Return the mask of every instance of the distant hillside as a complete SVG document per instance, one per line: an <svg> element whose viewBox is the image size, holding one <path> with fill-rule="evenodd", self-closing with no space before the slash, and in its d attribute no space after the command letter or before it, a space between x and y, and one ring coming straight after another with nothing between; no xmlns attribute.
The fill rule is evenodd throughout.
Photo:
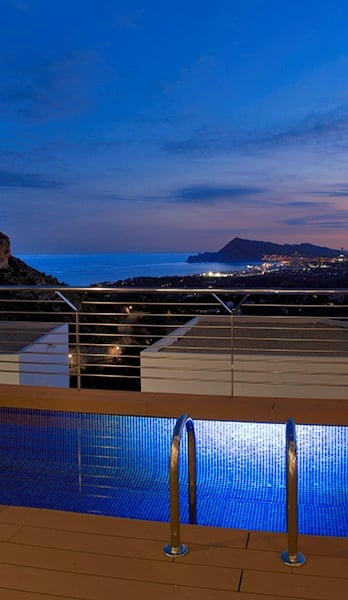
<svg viewBox="0 0 348 600"><path fill-rule="evenodd" d="M11 242L9 236L2 232L0 232L0 285L39 286L49 286L53 285L58 286L65 284L60 282L54 277L41 272L31 267L19 258L12 256L11 251Z"/></svg>
<svg viewBox="0 0 348 600"><path fill-rule="evenodd" d="M57 286L64 285L64 283L60 282L54 277L36 270L28 265L20 259L13 256L9 256L5 267L0 268L0 285L13 285L26 286L24 285L51 286L55 285Z"/></svg>
<svg viewBox="0 0 348 600"><path fill-rule="evenodd" d="M339 255L342 251L325 247L317 246L309 243L293 244L280 244L269 242L248 240L236 237L221 249L216 252L207 252L187 257L187 263L199 263L210 262L231 263L242 260L253 261L261 261L265 255L275 255L290 256L297 254L306 257L333 257Z"/></svg>

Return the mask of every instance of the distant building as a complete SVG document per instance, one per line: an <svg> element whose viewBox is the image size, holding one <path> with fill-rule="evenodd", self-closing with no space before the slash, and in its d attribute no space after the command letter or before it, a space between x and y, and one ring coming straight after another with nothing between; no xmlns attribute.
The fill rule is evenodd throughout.
<svg viewBox="0 0 348 600"><path fill-rule="evenodd" d="M68 324L10 321L0 321L0 383L45 386L69 387L69 353Z"/></svg>
<svg viewBox="0 0 348 600"><path fill-rule="evenodd" d="M231 317L206 316L195 318L155 344L141 352L141 390L147 392L170 392L184 394L205 394L234 396L347 399L348 395L348 322L330 319L298 318L289 317L275 318L236 316Z"/></svg>

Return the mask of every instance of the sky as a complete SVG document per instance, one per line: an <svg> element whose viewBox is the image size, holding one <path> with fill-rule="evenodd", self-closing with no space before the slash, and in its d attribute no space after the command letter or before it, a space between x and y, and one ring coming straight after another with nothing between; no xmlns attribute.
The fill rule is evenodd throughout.
<svg viewBox="0 0 348 600"><path fill-rule="evenodd" d="M235 237L282 243L308 242L348 250L348 4L347 0L99 0L0 0L0 230L11 238L12 254L29 253L217 251Z"/></svg>

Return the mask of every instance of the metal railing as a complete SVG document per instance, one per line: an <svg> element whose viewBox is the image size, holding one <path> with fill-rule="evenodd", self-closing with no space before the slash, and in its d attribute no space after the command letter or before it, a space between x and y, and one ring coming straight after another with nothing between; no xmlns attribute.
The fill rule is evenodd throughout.
<svg viewBox="0 0 348 600"><path fill-rule="evenodd" d="M170 494L170 543L164 547L164 553L170 557L180 557L188 553L188 547L180 542L180 513L179 490L179 461L180 443L185 425L188 436L188 488L189 510L189 520L190 524L196 524L196 449L194 425L192 420L188 414L183 414L178 419L175 425L172 438L170 453L169 482Z"/></svg>
<svg viewBox="0 0 348 600"><path fill-rule="evenodd" d="M124 389L145 391L229 395L346 398L348 383L348 289L311 289L301 290L257 289L200 289L160 287L154 288L1 286L0 291L0 382L85 388Z"/></svg>
<svg viewBox="0 0 348 600"><path fill-rule="evenodd" d="M286 509L287 525L288 549L281 554L281 559L284 564L292 567L304 565L305 560L305 556L298 551L298 488L297 465L297 455L296 432L295 423L293 419L288 419L286 426Z"/></svg>

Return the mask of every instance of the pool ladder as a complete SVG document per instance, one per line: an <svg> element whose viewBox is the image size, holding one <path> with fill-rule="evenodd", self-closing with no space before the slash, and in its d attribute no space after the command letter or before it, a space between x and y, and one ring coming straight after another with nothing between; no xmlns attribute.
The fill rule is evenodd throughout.
<svg viewBox="0 0 348 600"><path fill-rule="evenodd" d="M170 557L177 557L184 556L189 551L186 545L180 543L180 521L179 498L179 458L180 444L185 425L188 435L188 486L189 508L189 520L190 524L196 524L196 446L194 426L193 421L188 414L183 414L178 419L175 425L172 438L170 453L170 474L169 478L170 482L170 543L164 547L164 553Z"/></svg>
<svg viewBox="0 0 348 600"><path fill-rule="evenodd" d="M164 553L170 557L178 557L186 555L188 551L188 547L180 542L179 480L179 460L180 444L185 425L188 435L188 485L189 507L189 524L196 524L196 448L195 433L193 421L188 414L183 414L177 419L172 436L170 455L170 543L164 547ZM286 426L286 509L288 544L288 549L281 553L281 559L284 564L292 567L304 565L306 557L298 551L298 513L297 490L298 486L297 469L297 451L295 423L293 419L288 419Z"/></svg>
<svg viewBox="0 0 348 600"><path fill-rule="evenodd" d="M287 499L286 504L287 508L286 513L287 523L288 549L281 553L281 559L284 564L292 567L304 565L305 560L305 556L298 551L298 508L297 491L298 487L297 466L297 454L296 431L294 419L288 419L286 426L286 497Z"/></svg>

